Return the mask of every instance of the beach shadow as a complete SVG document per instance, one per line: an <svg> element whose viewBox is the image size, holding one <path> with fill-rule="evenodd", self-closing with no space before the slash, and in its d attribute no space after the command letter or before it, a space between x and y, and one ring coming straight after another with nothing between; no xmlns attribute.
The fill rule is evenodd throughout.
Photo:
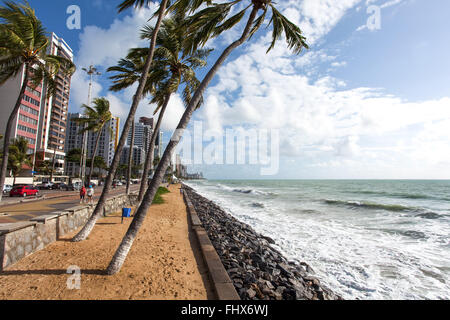
<svg viewBox="0 0 450 320"><path fill-rule="evenodd" d="M96 225L116 225L120 223L101 223L97 222Z"/></svg>
<svg viewBox="0 0 450 320"><path fill-rule="evenodd" d="M66 271L68 270L62 270L57 269L53 270L18 270L4 271L0 272L0 276L5 276L26 275L60 275L71 274ZM98 275L107 275L106 270L92 269L87 269L83 270L82 268L81 273L81 274Z"/></svg>

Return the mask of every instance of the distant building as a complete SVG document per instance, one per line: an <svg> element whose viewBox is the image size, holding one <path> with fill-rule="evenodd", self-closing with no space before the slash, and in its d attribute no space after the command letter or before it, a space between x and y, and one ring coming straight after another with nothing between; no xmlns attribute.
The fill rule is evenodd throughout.
<svg viewBox="0 0 450 320"><path fill-rule="evenodd" d="M106 164L110 167L118 144L119 136L119 131L120 119L114 116L102 130L96 155L104 158ZM83 126L73 120L84 117L81 113L70 113L68 123L67 130L66 153L74 149L82 149L83 139L83 135L79 134ZM96 138L98 133L89 132L87 136L87 157L88 159L92 158L95 147ZM80 175L80 168L79 163L68 163L66 165L66 174L70 176ZM86 170L88 175L90 170L88 167ZM111 131L107 128L111 128Z"/></svg>
<svg viewBox="0 0 450 320"><path fill-rule="evenodd" d="M185 179L198 180L203 179L203 173L201 172L199 173L187 173L185 177L184 177Z"/></svg>
<svg viewBox="0 0 450 320"><path fill-rule="evenodd" d="M139 123L141 123L145 125L150 126L152 129L154 126L154 120L153 118L141 117L139 119Z"/></svg>
<svg viewBox="0 0 450 320"><path fill-rule="evenodd" d="M176 154L175 161L175 170L178 177L179 178L185 178L187 175L187 166L182 164L181 158L179 154Z"/></svg>
<svg viewBox="0 0 450 320"><path fill-rule="evenodd" d="M141 117L139 122L135 123L135 138L134 145L144 149L146 153L149 149L150 143L153 130L153 119L145 118L146 117ZM127 145L130 146L131 144L132 130L130 130L127 140Z"/></svg>
<svg viewBox="0 0 450 320"><path fill-rule="evenodd" d="M132 162L133 160L133 165L141 165L145 163L146 152L143 148L138 146L134 146L133 149L133 155ZM128 165L129 158L130 148L129 146L125 146L122 153L120 161L121 166L122 165Z"/></svg>
<svg viewBox="0 0 450 320"><path fill-rule="evenodd" d="M163 133L164 132L160 131L157 139L155 143L156 147L155 146L155 151L157 152L159 159L161 159L163 154Z"/></svg>

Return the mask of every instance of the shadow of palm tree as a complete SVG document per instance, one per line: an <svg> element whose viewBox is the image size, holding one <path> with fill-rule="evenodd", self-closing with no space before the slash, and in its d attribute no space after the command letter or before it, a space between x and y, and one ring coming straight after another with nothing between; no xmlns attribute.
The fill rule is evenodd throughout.
<svg viewBox="0 0 450 320"><path fill-rule="evenodd" d="M0 276L26 275L61 275L65 274L69 275L72 273L68 273L67 270L57 269L53 269L55 270L18 270L4 271L0 272ZM81 274L100 275L106 275L106 271L105 270L95 269L84 269L86 270L81 270Z"/></svg>

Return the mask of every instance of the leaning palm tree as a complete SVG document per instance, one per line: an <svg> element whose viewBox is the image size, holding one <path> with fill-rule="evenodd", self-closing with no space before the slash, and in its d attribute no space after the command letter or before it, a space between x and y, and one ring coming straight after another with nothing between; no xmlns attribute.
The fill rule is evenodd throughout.
<svg viewBox="0 0 450 320"><path fill-rule="evenodd" d="M135 135L136 131L135 126L135 120L133 119L131 130L131 134L130 141L128 159L128 168L126 184L126 194L129 195L131 190L132 169L133 165L133 159L135 140Z"/></svg>
<svg viewBox="0 0 450 320"><path fill-rule="evenodd" d="M155 172L152 180L139 207L136 211L133 219L122 241L114 255L107 269L107 274L114 274L119 272L144 220L166 170L169 165L171 157L199 102L204 92L224 62L231 52L248 40L260 27L264 21L268 10L271 9L272 17L269 23L273 27L272 40L268 52L274 47L276 42L284 33L288 46L294 53L299 54L303 48L308 48L306 41L299 27L292 23L277 10L271 0L237 0L213 5L201 10L192 16L186 24L189 34L185 42L188 52L192 52L212 38L231 28L241 21L247 10L252 8L241 36L226 48L200 84L184 113L171 139ZM242 10L228 19L226 18L232 7L245 1L251 3ZM198 0L177 0L173 6L173 10L182 10L179 6L186 7L186 3L196 3ZM256 17L261 10L261 16Z"/></svg>
<svg viewBox="0 0 450 320"><path fill-rule="evenodd" d="M106 199L111 189L115 173L119 165L120 159L131 125L134 120L138 105L142 99L149 72L153 59L156 43L156 39L161 23L167 12L166 8L169 3L169 0L161 0L159 9L155 14L158 18L151 38L150 45L143 69L139 79L139 84L135 94L134 93L132 104L121 134L105 183L102 193L92 214L85 225L77 235L71 240L75 242L85 240L95 225L96 221L100 217L106 202ZM121 12L131 7L140 8L150 3L150 0L125 0L118 6L119 12Z"/></svg>
<svg viewBox="0 0 450 320"><path fill-rule="evenodd" d="M47 94L51 95L55 93L57 89L54 77L60 72L66 75L71 75L75 71L75 67L72 62L65 58L53 55L47 54L47 50L49 45L49 40L46 31L41 22L36 16L34 10L30 7L28 3L22 4L8 1L2 6L0 6L0 85L4 85L7 81L23 75L22 85L16 102L9 116L4 136L2 162L0 174L0 190L2 190L6 176L9 152L9 148L13 127L27 86L35 88L45 82L47 89ZM0 193L0 200L1 202L2 193Z"/></svg>
<svg viewBox="0 0 450 320"><path fill-rule="evenodd" d="M93 151L92 158L94 159L97 153L99 143L103 130L107 124L112 118L112 115L110 109L110 102L105 98L97 98L93 100L93 107L83 104L82 106L85 110L83 118L77 118L73 119L76 123L84 124L83 128L80 132L80 135L90 131L97 134L95 142L95 146ZM94 161L91 161L90 170L88 180L89 185L91 181L94 168ZM111 127L106 127L110 131L110 135L112 138L112 131Z"/></svg>
<svg viewBox="0 0 450 320"><path fill-rule="evenodd" d="M195 77L195 69L206 66L206 58L211 51L208 49L199 49L188 55L184 55L182 49L182 44L186 34L184 24L186 22L184 14L179 14L171 18L165 19L158 34L156 51L150 77L146 88L153 96L151 103L157 106L153 114L159 113L158 119L154 128L145 161L143 173L143 181L140 187L138 201L142 201L147 186L146 182L153 162L155 144L164 114L169 103L172 94L176 92L180 86L184 86L183 93L183 101L186 107L188 106L192 95L195 91L200 81ZM136 71L130 68L127 73L123 73L124 69L116 68L111 68L108 70L112 71L119 70L121 73L111 78L117 79L112 89L126 87L132 85L132 80ZM121 62L128 61L127 66L138 66L142 58L145 54L145 49L139 48L131 49L126 59ZM153 31L153 27L145 26L142 32L142 39L149 38Z"/></svg>

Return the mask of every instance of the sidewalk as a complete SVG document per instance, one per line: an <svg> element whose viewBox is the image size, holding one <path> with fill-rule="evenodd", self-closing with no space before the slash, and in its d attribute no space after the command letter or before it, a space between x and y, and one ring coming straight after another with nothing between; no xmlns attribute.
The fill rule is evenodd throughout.
<svg viewBox="0 0 450 320"><path fill-rule="evenodd" d="M190 230L185 204L179 192L179 185L172 185L170 189L171 193L164 195L165 203L161 205L153 205L150 210L135 242L120 272L112 277L103 274L128 227L132 219L126 219L121 225L120 213L99 220L90 237L85 241L78 243L69 242L72 234L36 253L23 259L0 274L0 299L162 299L202 299L214 298L213 293L199 249ZM81 268L81 278L80 289L71 290L67 289L67 281L71 275L67 273L67 268L74 265Z"/></svg>
<svg viewBox="0 0 450 320"><path fill-rule="evenodd" d="M38 216L51 214L53 212L67 209L79 205L79 192L74 192L61 191L52 193L49 197L53 197L53 199L24 199L28 202L12 204L5 204L0 206L0 223L12 223L22 221L26 221ZM116 189L111 190L109 196L113 196L125 192L125 187L121 187ZM97 200L101 194L101 188L96 188L95 193L94 200ZM138 190L139 185L132 185L131 190L134 191ZM18 198L18 201L23 199Z"/></svg>

